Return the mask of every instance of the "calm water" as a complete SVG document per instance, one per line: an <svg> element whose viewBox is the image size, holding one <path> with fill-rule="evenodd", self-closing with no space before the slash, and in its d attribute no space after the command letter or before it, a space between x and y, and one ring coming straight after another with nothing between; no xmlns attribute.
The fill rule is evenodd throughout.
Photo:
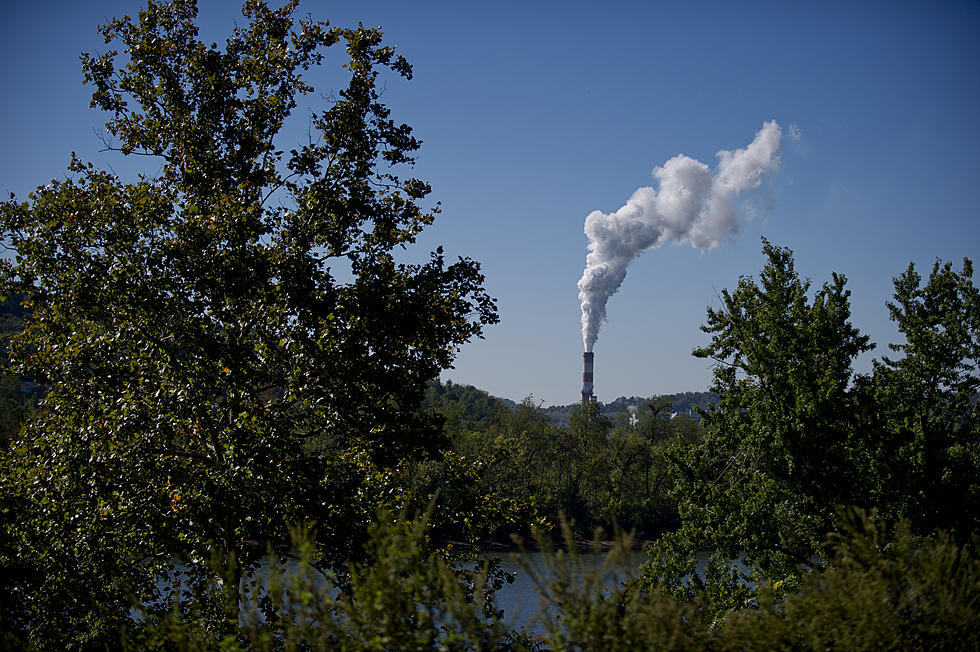
<svg viewBox="0 0 980 652"><path fill-rule="evenodd" d="M517 574L513 584L505 584L496 594L499 608L504 610L505 620L512 629L524 629L535 634L545 633L539 588L540 583L554 580L556 575L555 566L556 558L553 554L536 552L500 554L502 571ZM575 579L580 581L585 573L605 571L602 578L604 587L608 590L637 576L639 566L648 559L642 551L631 551L616 565L609 564L609 552L582 552L577 555ZM568 562L567 556L563 561Z"/></svg>
<svg viewBox="0 0 980 652"><path fill-rule="evenodd" d="M609 551L580 552L573 561L566 555L558 556L552 553L532 552L495 554L491 556L499 559L501 571L515 574L514 583L505 583L496 593L498 607L504 611L504 620L510 628L540 635L546 633L545 620L549 614L542 612L542 589L547 590L547 584L556 579L558 564L573 564L572 582L580 582L584 576L598 572L602 573L602 585L607 592L638 576L640 565L649 559L642 551L629 551L613 565ZM161 579L159 587L167 592L173 589L182 570L179 564L169 576ZM259 582L265 584L264 577L268 571L268 567L259 567L255 572L264 579ZM702 570L707 560L699 555L698 570Z"/></svg>

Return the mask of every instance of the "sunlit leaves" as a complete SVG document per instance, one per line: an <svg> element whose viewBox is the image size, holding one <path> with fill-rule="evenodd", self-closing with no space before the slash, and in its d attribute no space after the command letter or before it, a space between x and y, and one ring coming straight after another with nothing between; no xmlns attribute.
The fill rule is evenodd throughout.
<svg viewBox="0 0 980 652"><path fill-rule="evenodd" d="M980 481L975 470L980 462L980 406L977 399L980 388L980 291L974 284L972 262L966 258L959 273L948 263L936 262L925 284L913 264L894 280L894 301L886 304L906 342L890 346L902 358L885 357L875 365L874 384L875 398L880 407L875 425L884 431L878 457L882 482L882 507L890 514L900 513L909 518L917 529L950 528L962 536L980 526ZM908 492L909 485L917 487L917 492Z"/></svg>
<svg viewBox="0 0 980 652"><path fill-rule="evenodd" d="M73 158L68 177L38 189L27 201L0 203L0 227L18 257L0 271L0 293L20 292L30 300L34 315L14 346L21 370L50 385L43 415L30 426L12 462L23 499L23 551L91 584L91 602L47 634L70 637L88 630L107 637L111 617L125 618L125 590L152 597L154 565L177 557L192 565L200 593L214 580L202 564L215 550L246 565L271 542L283 541L293 522L316 520L331 534L322 538L333 562L343 559L379 505L397 502L383 487L389 463L434 451L441 442L438 427L417 412L427 381L451 364L458 347L497 319L494 301L484 292L478 264L466 258L448 264L439 249L424 264L398 264L391 250L408 246L439 210L420 205L430 186L396 174L420 146L408 126L395 123L380 97L385 75L410 76L410 66L370 28L340 29L295 17L296 1L274 10L261 0L249 0L242 11L246 20L221 47L198 40L196 3L150 1L138 18L113 19L99 30L116 49L81 59L93 106L108 111L109 149L152 157L159 170L132 183ZM343 41L350 83L313 119L313 142L285 156L277 140L300 95L314 91L301 73L324 61L323 50ZM77 589L54 581L46 599L24 606L39 619ZM343 282L330 271L333 265L351 270Z"/></svg>
<svg viewBox="0 0 980 652"><path fill-rule="evenodd" d="M850 384L852 359L872 346L850 323L849 295L843 276L836 275L810 298L810 282L799 278L790 251L764 242L763 251L769 260L758 281L743 276L734 291L723 291L721 308L709 308L704 330L713 337L708 345L695 350L694 355L716 361L714 389L721 397L720 404L705 415L703 440L672 453L675 493L683 522L682 530L660 542L647 573L648 582L666 581L674 590L681 590L681 578L693 571L693 552L714 551L713 569L705 581L721 608L730 608L750 595L730 561L740 556L763 577L780 578L801 572L808 565L819 564L819 544L834 522L835 506L865 501L869 482L866 464L868 449L856 424L857 405Z"/></svg>

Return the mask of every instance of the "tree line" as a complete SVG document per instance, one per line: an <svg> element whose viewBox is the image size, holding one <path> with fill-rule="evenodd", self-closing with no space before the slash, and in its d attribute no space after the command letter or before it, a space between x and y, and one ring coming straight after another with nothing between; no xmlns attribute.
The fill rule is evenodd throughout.
<svg viewBox="0 0 980 652"><path fill-rule="evenodd" d="M444 431L450 448L441 460L421 463L424 480L419 486L423 500L434 500L437 507L465 502L513 505L515 510L509 519L483 522L483 538L507 543L515 532L529 538L533 527L557 531L563 518L569 522L578 538L589 539L598 527L611 534L616 528L631 530L640 538L649 538L677 527L677 509L668 491L672 484L666 469L666 452L681 441L693 441L700 435L697 419L674 413L672 401L660 396L632 403L613 417L604 415L600 404L577 404L571 408L568 425L555 424L554 410L545 410L529 397L513 407L475 387L432 382L423 407L445 419ZM479 472L459 487L448 485L443 467L450 460L479 467ZM459 495L464 489L472 498Z"/></svg>

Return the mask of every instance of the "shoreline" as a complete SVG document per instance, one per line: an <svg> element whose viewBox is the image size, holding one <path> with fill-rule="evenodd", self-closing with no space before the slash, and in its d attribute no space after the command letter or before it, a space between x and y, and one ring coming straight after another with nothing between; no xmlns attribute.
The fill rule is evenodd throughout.
<svg viewBox="0 0 980 652"><path fill-rule="evenodd" d="M442 539L433 541L434 545L438 548L448 548L458 550L464 550L480 554L491 553L506 553L541 552L546 550L533 539L507 542L494 540L486 540L473 543L455 539ZM617 540L610 539L598 540L574 539L573 543L578 553L602 552L608 552L616 548L618 544ZM633 551L643 551L655 541L645 539L633 541L629 549ZM564 545L552 544L551 549L556 550L568 548Z"/></svg>

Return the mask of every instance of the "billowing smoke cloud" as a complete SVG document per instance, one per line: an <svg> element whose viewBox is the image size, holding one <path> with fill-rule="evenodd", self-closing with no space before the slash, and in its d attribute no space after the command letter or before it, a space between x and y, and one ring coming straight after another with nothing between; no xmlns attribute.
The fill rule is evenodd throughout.
<svg viewBox="0 0 980 652"><path fill-rule="evenodd" d="M578 283L582 312L582 331L586 351L592 351L600 326L606 321L606 302L619 288L626 276L628 265L641 252L669 241L689 241L694 248L709 249L717 245L722 237L737 230L736 197L741 191L755 189L760 185L764 174L778 168L781 131L775 120L766 123L745 149L718 151L718 167L713 175L707 165L684 155L676 155L651 173L659 184L659 191L651 187L638 188L623 207L609 215L595 210L585 218L585 232L589 239L586 267Z"/></svg>

